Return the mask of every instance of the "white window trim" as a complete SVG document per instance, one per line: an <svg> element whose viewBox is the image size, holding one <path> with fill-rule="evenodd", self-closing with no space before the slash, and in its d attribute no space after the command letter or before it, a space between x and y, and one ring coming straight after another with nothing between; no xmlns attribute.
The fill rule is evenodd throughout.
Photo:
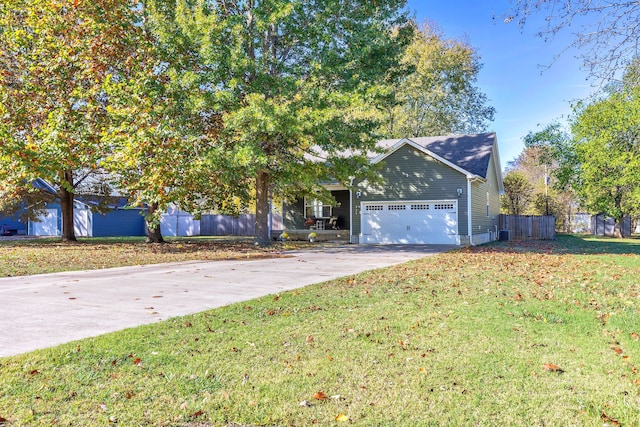
<svg viewBox="0 0 640 427"><path fill-rule="evenodd" d="M307 214L307 208L311 208L312 215L311 216L316 218L321 217L332 217L333 205L328 205L317 199L309 199L305 197L304 204L304 213L305 217L309 217ZM325 208L329 208L329 215L322 215Z"/></svg>

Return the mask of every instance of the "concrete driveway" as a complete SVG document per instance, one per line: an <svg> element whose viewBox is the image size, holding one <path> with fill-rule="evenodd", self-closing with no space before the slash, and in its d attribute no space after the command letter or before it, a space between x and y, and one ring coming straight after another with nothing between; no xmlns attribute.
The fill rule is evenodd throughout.
<svg viewBox="0 0 640 427"><path fill-rule="evenodd" d="M0 357L18 354L75 340L193 313L288 290L364 271L388 266L450 250L453 246L373 245L347 245L315 250L287 252L275 258L240 261L199 261L50 274L8 278L0 278Z"/></svg>

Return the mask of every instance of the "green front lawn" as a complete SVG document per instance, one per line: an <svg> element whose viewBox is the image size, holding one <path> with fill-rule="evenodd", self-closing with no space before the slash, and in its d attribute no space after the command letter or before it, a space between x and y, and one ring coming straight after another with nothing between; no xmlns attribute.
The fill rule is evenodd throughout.
<svg viewBox="0 0 640 427"><path fill-rule="evenodd" d="M453 252L223 308L19 356L0 359L0 417L8 426L140 426L314 425L412 426L416 425L549 426L572 425L587 426L640 425L640 242L560 236L556 242L502 242Z"/></svg>

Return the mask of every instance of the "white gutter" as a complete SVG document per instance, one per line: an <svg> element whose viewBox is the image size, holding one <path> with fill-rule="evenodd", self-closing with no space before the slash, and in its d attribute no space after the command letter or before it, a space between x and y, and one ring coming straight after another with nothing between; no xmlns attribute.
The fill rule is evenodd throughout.
<svg viewBox="0 0 640 427"><path fill-rule="evenodd" d="M469 242L470 246L473 246L472 229L472 208L471 185L471 179L467 179L467 201L468 223L468 228Z"/></svg>

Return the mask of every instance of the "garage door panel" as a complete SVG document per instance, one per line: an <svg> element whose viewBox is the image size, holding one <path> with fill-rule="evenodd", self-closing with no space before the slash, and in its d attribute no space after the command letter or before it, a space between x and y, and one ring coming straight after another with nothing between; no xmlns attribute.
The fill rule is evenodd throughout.
<svg viewBox="0 0 640 427"><path fill-rule="evenodd" d="M448 201L440 202L425 201L407 203L385 202L362 205L362 243L431 244L458 244L457 209L457 203Z"/></svg>

